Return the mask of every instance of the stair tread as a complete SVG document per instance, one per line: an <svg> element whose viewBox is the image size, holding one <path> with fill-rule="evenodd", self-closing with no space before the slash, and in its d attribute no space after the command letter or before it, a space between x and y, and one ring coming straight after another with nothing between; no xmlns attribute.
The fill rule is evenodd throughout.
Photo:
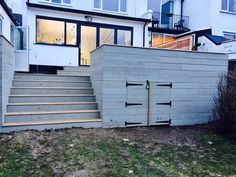
<svg viewBox="0 0 236 177"><path fill-rule="evenodd" d="M87 97L96 96L93 94L41 94L43 95L37 94L24 94L20 95L10 95L10 97L77 97L75 96L80 97Z"/></svg>
<svg viewBox="0 0 236 177"><path fill-rule="evenodd" d="M78 105L82 104L80 105L85 104L98 104L95 102L44 102L40 103L40 102L38 103L9 103L8 106L21 106L36 105L74 105L78 104Z"/></svg>
<svg viewBox="0 0 236 177"><path fill-rule="evenodd" d="M69 83L91 83L91 81L80 81L66 80L29 80L17 79L12 80L15 82L55 82L62 83L60 82Z"/></svg>
<svg viewBox="0 0 236 177"><path fill-rule="evenodd" d="M12 89L59 89L57 90L63 89L61 90L65 89L78 90L93 90L93 88L91 87L12 87Z"/></svg>
<svg viewBox="0 0 236 177"><path fill-rule="evenodd" d="M84 119L70 119L59 121L39 121L23 122L17 122L3 123L4 128L5 127L16 126L25 126L40 125L44 125L57 124L61 124L78 123L88 123L97 122L101 122L103 121L99 118L93 119L89 118L91 119L82 118Z"/></svg>
<svg viewBox="0 0 236 177"><path fill-rule="evenodd" d="M40 115L55 114L63 114L78 113L95 113L100 111L98 110L65 110L63 111L44 111L28 112L8 112L4 115L7 116L11 116L26 115Z"/></svg>

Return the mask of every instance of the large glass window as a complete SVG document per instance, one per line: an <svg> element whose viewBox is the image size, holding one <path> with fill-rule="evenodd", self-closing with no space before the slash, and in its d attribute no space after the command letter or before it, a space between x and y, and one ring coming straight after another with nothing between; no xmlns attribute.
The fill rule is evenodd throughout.
<svg viewBox="0 0 236 177"><path fill-rule="evenodd" d="M126 0L94 0L94 8L96 8L109 11L120 12L126 12L127 10Z"/></svg>
<svg viewBox="0 0 236 177"><path fill-rule="evenodd" d="M173 35L158 33L152 33L152 46L155 47L159 47L157 46L161 45L165 43L174 42L175 38Z"/></svg>
<svg viewBox="0 0 236 177"><path fill-rule="evenodd" d="M100 28L100 45L105 44L114 44L114 29L104 28Z"/></svg>
<svg viewBox="0 0 236 177"><path fill-rule="evenodd" d="M117 44L126 46L130 46L131 44L131 39L132 41L131 36L131 31L122 30L118 30L117 35L118 35L117 38Z"/></svg>
<svg viewBox="0 0 236 177"><path fill-rule="evenodd" d="M66 23L66 44L69 45L76 45L77 43L77 24L75 23Z"/></svg>
<svg viewBox="0 0 236 177"><path fill-rule="evenodd" d="M236 0L222 0L222 2L221 9L225 11L236 13Z"/></svg>
<svg viewBox="0 0 236 177"><path fill-rule="evenodd" d="M39 43L51 44L64 45L65 43L65 23L61 21L48 20L42 19L37 19L37 35L36 42Z"/></svg>

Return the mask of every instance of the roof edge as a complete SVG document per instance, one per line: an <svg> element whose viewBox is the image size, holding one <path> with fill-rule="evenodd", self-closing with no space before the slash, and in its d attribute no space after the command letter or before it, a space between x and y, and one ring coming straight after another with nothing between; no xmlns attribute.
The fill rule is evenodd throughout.
<svg viewBox="0 0 236 177"><path fill-rule="evenodd" d="M61 7L59 7L48 5L37 4L35 3L26 2L26 4L28 7L44 9L51 10L67 12L71 13L75 13L89 15L99 16L109 18L113 18L132 21L144 22L146 23L151 22L151 19L142 18L134 17L125 16L119 15L110 14L97 12L81 10L76 9L72 9Z"/></svg>
<svg viewBox="0 0 236 177"><path fill-rule="evenodd" d="M21 25L20 24L19 22L18 24L18 22L14 16L12 12L6 3L5 0L0 0L0 3L3 8L13 23L17 26Z"/></svg>

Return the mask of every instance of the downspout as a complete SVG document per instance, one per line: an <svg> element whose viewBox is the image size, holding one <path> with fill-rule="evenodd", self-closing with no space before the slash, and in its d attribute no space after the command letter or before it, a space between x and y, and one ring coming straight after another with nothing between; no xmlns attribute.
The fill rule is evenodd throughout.
<svg viewBox="0 0 236 177"><path fill-rule="evenodd" d="M145 34L146 29L146 25L149 23L147 22L146 21L143 27L143 47L145 47L145 42L146 38L145 36L146 32Z"/></svg>
<svg viewBox="0 0 236 177"><path fill-rule="evenodd" d="M184 0L181 0L181 20L183 20L183 6Z"/></svg>

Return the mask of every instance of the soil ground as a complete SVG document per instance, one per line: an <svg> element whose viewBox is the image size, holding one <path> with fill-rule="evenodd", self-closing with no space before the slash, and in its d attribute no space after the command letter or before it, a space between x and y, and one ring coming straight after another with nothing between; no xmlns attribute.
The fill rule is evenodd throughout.
<svg viewBox="0 0 236 177"><path fill-rule="evenodd" d="M159 127L137 128L111 129L70 129L39 131L24 131L11 134L4 134L0 135L0 177L49 177L53 176L78 177L153 177L164 176L173 177L184 176L197 177L214 176L212 177L223 176L236 177L236 144L225 139L210 132L207 126L192 126L188 127Z"/></svg>

